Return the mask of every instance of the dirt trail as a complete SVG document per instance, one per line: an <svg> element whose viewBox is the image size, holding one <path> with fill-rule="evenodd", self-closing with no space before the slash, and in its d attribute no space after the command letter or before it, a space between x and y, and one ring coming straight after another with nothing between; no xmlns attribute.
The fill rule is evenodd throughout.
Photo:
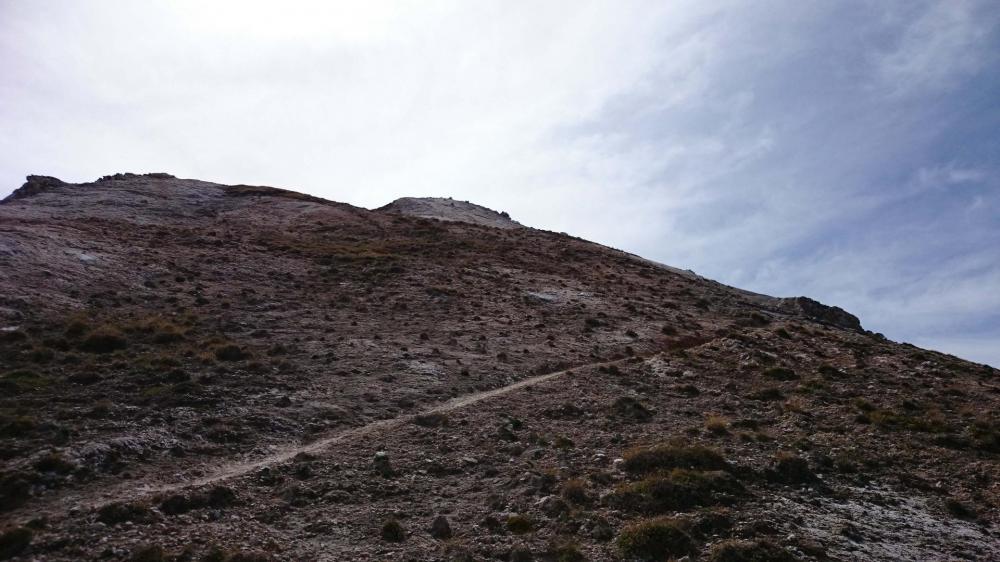
<svg viewBox="0 0 1000 562"><path fill-rule="evenodd" d="M311 454L320 452L338 443L373 434L410 423L414 416L455 411L467 406L584 369L610 365L634 359L642 360L648 357L637 357L584 364L545 374L530 377L500 388L460 396L425 410L390 419L382 420L344 431L308 444L288 448L268 456L248 461L232 463L216 468L212 473L201 477L165 484L152 485L130 482L94 493L70 493L54 499L47 509L44 503L26 506L35 513L66 511L73 508L86 510L99 507L114 501L131 501L143 496L172 492L216 483L248 474L265 467L286 462L303 453Z"/></svg>

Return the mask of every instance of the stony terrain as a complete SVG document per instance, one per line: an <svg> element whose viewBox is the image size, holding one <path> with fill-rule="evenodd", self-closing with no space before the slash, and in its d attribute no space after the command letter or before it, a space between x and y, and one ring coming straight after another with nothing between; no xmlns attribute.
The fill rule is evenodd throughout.
<svg viewBox="0 0 1000 562"><path fill-rule="evenodd" d="M499 212L465 201L457 201L450 198L426 198L404 197L378 209L377 211L445 221L457 221L506 229L511 228L521 228L520 224L512 220L506 212Z"/></svg>
<svg viewBox="0 0 1000 562"><path fill-rule="evenodd" d="M523 227L497 212L438 199L407 199L373 211L269 187L221 185L158 174L118 174L79 186L36 175L0 205L0 558L20 560L668 560L1000 560L999 371L867 333L852 314L805 298L778 299L743 291L570 236Z"/></svg>

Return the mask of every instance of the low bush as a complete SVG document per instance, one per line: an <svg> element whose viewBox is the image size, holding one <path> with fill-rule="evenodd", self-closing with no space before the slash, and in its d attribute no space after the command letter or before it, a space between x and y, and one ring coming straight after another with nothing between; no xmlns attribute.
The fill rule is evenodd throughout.
<svg viewBox="0 0 1000 562"><path fill-rule="evenodd" d="M804 459L793 453L785 452L779 452L775 458L775 462L772 468L768 473L771 480L787 484L803 484L813 482L818 479L811 469L808 462Z"/></svg>
<svg viewBox="0 0 1000 562"><path fill-rule="evenodd" d="M656 514L702 506L732 503L738 497L744 494L745 488L730 474L723 471L710 471L706 472L684 469L673 469L672 471L652 475L636 482L625 484L617 488L608 498L608 503L615 508Z"/></svg>
<svg viewBox="0 0 1000 562"><path fill-rule="evenodd" d="M121 332L114 328L108 327L103 327L90 332L79 344L79 349L90 353L101 354L110 353L127 348L127 341Z"/></svg>
<svg viewBox="0 0 1000 562"><path fill-rule="evenodd" d="M610 407L611 416L626 420L638 422L646 422L653 418L653 412L639 401L626 395L615 400Z"/></svg>
<svg viewBox="0 0 1000 562"><path fill-rule="evenodd" d="M619 553L625 558L652 562L666 560L671 558L691 555L695 553L695 542L686 531L684 521L672 518L661 517L634 522L624 527L619 534L616 543Z"/></svg>
<svg viewBox="0 0 1000 562"><path fill-rule="evenodd" d="M764 371L763 375L768 378L780 381L788 381L797 380L800 378L794 370L782 367L774 367Z"/></svg>
<svg viewBox="0 0 1000 562"><path fill-rule="evenodd" d="M246 352L240 347L234 344L225 344L214 349L214 356L217 360L231 362L240 361L249 358L250 354Z"/></svg>
<svg viewBox="0 0 1000 562"><path fill-rule="evenodd" d="M785 396L781 389L774 387L766 387L757 390L747 395L747 399L758 401L775 401L784 400Z"/></svg>
<svg viewBox="0 0 1000 562"><path fill-rule="evenodd" d="M590 498L587 493L587 487L586 482L582 479L571 479L564 483L561 490L561 494L564 499L572 503L579 505L585 505L590 503Z"/></svg>
<svg viewBox="0 0 1000 562"><path fill-rule="evenodd" d="M554 540L549 548L549 556L556 562L584 562L586 559L579 546L575 541L567 538L563 538Z"/></svg>
<svg viewBox="0 0 1000 562"><path fill-rule="evenodd" d="M633 474L646 474L662 470L678 468L700 470L723 470L728 468L728 464L721 454L713 448L697 445L679 444L665 444L649 447L635 447L626 451L623 456L625 470Z"/></svg>
<svg viewBox="0 0 1000 562"><path fill-rule="evenodd" d="M788 551L783 548L765 540L752 541L738 540L728 540L716 544L710 549L706 558L707 562L794 562L798 559Z"/></svg>
<svg viewBox="0 0 1000 562"><path fill-rule="evenodd" d="M35 469L41 472L49 472L59 474L68 474L75 470L76 465L57 452L52 451L39 458L33 465Z"/></svg>
<svg viewBox="0 0 1000 562"><path fill-rule="evenodd" d="M524 534L530 532L534 527L534 523L529 516L521 514L513 514L508 517L506 524L508 531L515 534Z"/></svg>
<svg viewBox="0 0 1000 562"><path fill-rule="evenodd" d="M973 520L977 519L978 515L974 509L954 498L950 498L944 501L945 508L952 516L962 519Z"/></svg>
<svg viewBox="0 0 1000 562"><path fill-rule="evenodd" d="M163 562L167 560L167 556L162 547L155 545L143 545L138 547L134 550L130 559L131 562Z"/></svg>
<svg viewBox="0 0 1000 562"><path fill-rule="evenodd" d="M383 523L381 530L381 536L385 541L392 542L402 542L406 539L406 534L404 529L400 522L394 518L390 518Z"/></svg>
<svg viewBox="0 0 1000 562"><path fill-rule="evenodd" d="M108 525L116 525L123 522L144 523L150 523L153 519L153 513L147 506L138 503L116 502L104 506L99 509L97 520Z"/></svg>
<svg viewBox="0 0 1000 562"><path fill-rule="evenodd" d="M187 495L179 494L172 495L160 501L160 510L166 515L178 515L190 511L209 507L219 509L227 507L236 503L237 497L232 489L222 486L216 486L207 491L192 493Z"/></svg>
<svg viewBox="0 0 1000 562"><path fill-rule="evenodd" d="M23 527L17 527L7 530L0 534L0 560L11 558L23 552L30 544L33 537L33 533L30 529Z"/></svg>
<svg viewBox="0 0 1000 562"><path fill-rule="evenodd" d="M729 420L721 416L713 416L715 415L706 417L705 427L708 431L716 435L723 435L728 433Z"/></svg>
<svg viewBox="0 0 1000 562"><path fill-rule="evenodd" d="M15 394L37 390L47 387L52 382L49 378L30 370L20 369L8 372L0 378L0 390Z"/></svg>

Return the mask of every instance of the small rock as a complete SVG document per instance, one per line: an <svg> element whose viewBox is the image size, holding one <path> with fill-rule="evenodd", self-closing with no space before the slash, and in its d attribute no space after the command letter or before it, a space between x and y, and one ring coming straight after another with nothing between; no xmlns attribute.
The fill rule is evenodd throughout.
<svg viewBox="0 0 1000 562"><path fill-rule="evenodd" d="M556 517L569 511L569 507L567 503L558 496L550 495L538 501L536 505L542 510L542 512L551 517Z"/></svg>
<svg viewBox="0 0 1000 562"><path fill-rule="evenodd" d="M384 451L379 451L375 453L373 460L373 467L375 471L384 477L391 477L394 473L389 460L388 453Z"/></svg>

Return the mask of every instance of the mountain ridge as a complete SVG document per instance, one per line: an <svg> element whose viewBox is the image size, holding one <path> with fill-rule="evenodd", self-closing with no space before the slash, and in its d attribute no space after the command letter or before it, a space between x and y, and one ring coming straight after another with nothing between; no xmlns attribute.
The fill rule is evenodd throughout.
<svg viewBox="0 0 1000 562"><path fill-rule="evenodd" d="M421 203L369 210L272 187L216 184L158 174L116 174L82 185L34 175L0 205L0 512L14 560L113 560L267 559L624 560L688 556L717 561L738 555L800 560L998 557L1000 386L995 369L889 340L864 330L855 316L804 297L776 298L744 291L579 238L523 226L493 227L499 213L457 208L432 198L432 218ZM666 533L677 541L648 542Z"/></svg>

